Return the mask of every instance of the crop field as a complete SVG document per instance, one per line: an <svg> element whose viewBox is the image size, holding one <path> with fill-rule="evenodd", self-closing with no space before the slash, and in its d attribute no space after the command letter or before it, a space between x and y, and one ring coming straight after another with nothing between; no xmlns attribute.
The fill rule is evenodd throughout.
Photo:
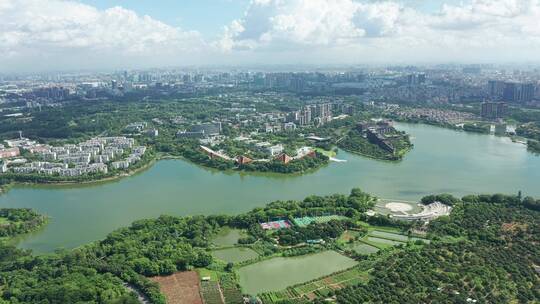
<svg viewBox="0 0 540 304"><path fill-rule="evenodd" d="M362 254L366 255L378 252L379 250L378 248L364 243L358 242L356 242L350 246L350 250L351 249L360 254Z"/></svg>
<svg viewBox="0 0 540 304"><path fill-rule="evenodd" d="M196 272L192 271L186 272L179 272L169 276L161 277L154 277L150 279L158 284L161 291L165 296L168 304L203 304L200 294L199 276Z"/></svg>
<svg viewBox="0 0 540 304"><path fill-rule="evenodd" d="M371 230L368 235L377 238L381 239L385 239L393 241L402 242L415 241L420 240L426 243L427 243L431 242L427 239L418 237L410 237L406 235L400 233L396 233L387 231L377 230Z"/></svg>
<svg viewBox="0 0 540 304"><path fill-rule="evenodd" d="M360 268L356 267L351 269L325 277L303 284L288 288L281 291L264 293L260 296L264 304L271 303L276 303L284 301L289 301L293 303L303 303L321 296L325 296L330 293L330 291L344 288L348 286L359 284L368 280L368 276L367 271L362 271Z"/></svg>
<svg viewBox="0 0 540 304"><path fill-rule="evenodd" d="M403 242L407 242L409 239L409 237L405 235L394 233L386 232L384 231L374 230L370 232L370 234L371 236L383 238L398 241Z"/></svg>
<svg viewBox="0 0 540 304"><path fill-rule="evenodd" d="M373 243L378 244L389 246L393 246L398 245L405 244L404 242L396 241L383 238L373 237L368 236L367 239L368 241Z"/></svg>
<svg viewBox="0 0 540 304"><path fill-rule="evenodd" d="M243 298L242 293L237 285L233 274L226 274L221 276L220 283L224 298L226 304L238 304L243 303Z"/></svg>
<svg viewBox="0 0 540 304"><path fill-rule="evenodd" d="M428 239L416 237L411 237L410 240L415 241L419 240L425 243L429 244L430 242L430 240Z"/></svg>
<svg viewBox="0 0 540 304"><path fill-rule="evenodd" d="M359 231L347 230L339 237L339 241L345 243L356 239L359 235Z"/></svg>
<svg viewBox="0 0 540 304"><path fill-rule="evenodd" d="M204 302L204 304L222 304L224 303L220 288L218 282L212 281L203 281L205 282L201 282L201 292Z"/></svg>

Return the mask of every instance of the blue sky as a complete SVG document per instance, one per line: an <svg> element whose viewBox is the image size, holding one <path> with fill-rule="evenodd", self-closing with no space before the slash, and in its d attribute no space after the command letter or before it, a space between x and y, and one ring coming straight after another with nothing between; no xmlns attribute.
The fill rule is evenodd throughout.
<svg viewBox="0 0 540 304"><path fill-rule="evenodd" d="M196 30L200 32L205 36L209 38L221 34L224 26L229 24L236 19L241 18L249 4L249 0L148 0L83 0L80 2L94 6L100 9L105 9L116 6L120 6L134 11L141 15L148 15L169 25L182 28L185 30Z"/></svg>
<svg viewBox="0 0 540 304"><path fill-rule="evenodd" d="M100 9L105 9L116 6L120 6L134 11L141 15L148 15L169 25L182 28L185 30L197 30L207 38L213 38L222 33L223 27L229 24L236 19L240 19L249 6L249 0L139 0L81 0L82 3L88 4L96 7ZM438 11L444 3L456 3L460 0L402 0L397 1L407 6L413 7L421 11L428 13L432 13ZM382 2L378 0L366 1L369 2Z"/></svg>
<svg viewBox="0 0 540 304"><path fill-rule="evenodd" d="M540 51L540 0L200 0L0 0L0 73L4 70L24 70L126 68L197 65L314 64L368 64L381 63L404 64L429 63L457 63L537 62Z"/></svg>

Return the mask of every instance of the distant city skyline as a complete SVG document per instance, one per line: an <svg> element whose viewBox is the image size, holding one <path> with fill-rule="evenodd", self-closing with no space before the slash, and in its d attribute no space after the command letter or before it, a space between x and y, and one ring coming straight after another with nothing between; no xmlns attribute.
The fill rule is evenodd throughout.
<svg viewBox="0 0 540 304"><path fill-rule="evenodd" d="M538 63L540 50L540 0L463 0L410 1L300 0L197 0L176 1L122 0L0 0L0 73L63 70L76 70L125 69L198 65L243 65L304 64L308 65L345 64L418 64L443 63Z"/></svg>

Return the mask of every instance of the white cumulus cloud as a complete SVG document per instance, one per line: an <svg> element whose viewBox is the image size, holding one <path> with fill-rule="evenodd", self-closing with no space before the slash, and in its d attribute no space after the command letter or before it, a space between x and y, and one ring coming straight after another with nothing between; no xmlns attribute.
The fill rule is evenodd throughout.
<svg viewBox="0 0 540 304"><path fill-rule="evenodd" d="M437 11L420 10L408 0L252 0L243 16L226 25L223 34L216 39L205 39L197 30L186 30L171 26L154 18L120 7L101 10L74 0L0 0L0 72L22 69L33 70L53 69L139 67L199 64L313 63L428 62L519 61L539 61L540 47L540 0L436 0L440 3L446 1Z"/></svg>
<svg viewBox="0 0 540 304"><path fill-rule="evenodd" d="M167 58L197 51L205 45L199 34L193 31L183 31L147 16L139 16L135 12L119 7L114 7L104 10L99 10L91 6L72 1L56 0L0 0L0 52L4 55L0 58L0 62L9 65L20 64L28 60L38 65L46 61L57 60L57 69L63 69L62 64L71 58L70 64L88 68L95 64L100 69L100 59L104 64L111 64L113 60L126 61L145 57Z"/></svg>
<svg viewBox="0 0 540 304"><path fill-rule="evenodd" d="M538 60L534 55L540 51L540 0L472 0L443 4L440 10L428 13L419 11L398 1L322 0L252 0L245 16L235 21L227 28L219 44L223 50L231 52L248 49L281 52L294 49L300 52L326 50L336 56L344 56L350 59L353 54L372 57L378 56L420 60L424 58L436 60L476 60L484 58L488 60L528 60Z"/></svg>

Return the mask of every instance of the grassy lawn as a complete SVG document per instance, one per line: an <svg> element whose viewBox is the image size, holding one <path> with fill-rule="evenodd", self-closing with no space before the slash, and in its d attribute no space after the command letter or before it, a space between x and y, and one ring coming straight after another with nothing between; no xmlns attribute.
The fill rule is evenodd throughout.
<svg viewBox="0 0 540 304"><path fill-rule="evenodd" d="M370 235L375 237L387 239L397 241L403 242L407 242L409 239L409 237L405 235L397 233L393 233L385 231L378 230L374 230L370 232Z"/></svg>
<svg viewBox="0 0 540 304"><path fill-rule="evenodd" d="M337 153L335 151L331 150L332 151L325 150L321 148L315 148L316 151L328 157L333 157L337 156Z"/></svg>
<svg viewBox="0 0 540 304"><path fill-rule="evenodd" d="M391 247L393 247L393 245L370 241L367 236L366 237L360 240L360 242L364 243L371 246L375 247L379 249L383 249Z"/></svg>
<svg viewBox="0 0 540 304"><path fill-rule="evenodd" d="M339 238L337 241L340 243L344 244L349 242L351 240L355 240L356 238L359 234L360 233L356 231L346 230Z"/></svg>
<svg viewBox="0 0 540 304"><path fill-rule="evenodd" d="M200 269L196 269L196 271L199 275L200 278L206 277L210 277L210 280L213 281L219 281L219 276L218 272L204 268L198 268Z"/></svg>

